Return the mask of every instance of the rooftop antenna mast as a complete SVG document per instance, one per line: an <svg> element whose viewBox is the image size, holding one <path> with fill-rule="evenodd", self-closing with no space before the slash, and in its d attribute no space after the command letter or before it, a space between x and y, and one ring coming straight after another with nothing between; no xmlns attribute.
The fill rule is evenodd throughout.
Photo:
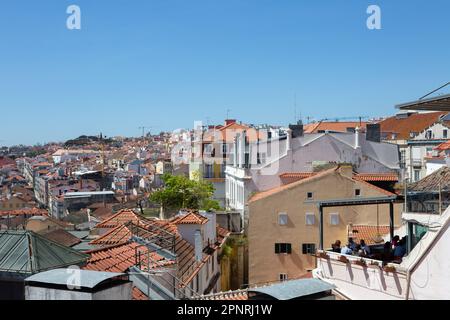
<svg viewBox="0 0 450 320"><path fill-rule="evenodd" d="M229 115L231 111L231 109L227 109L226 112L226 119L228 120L229 119Z"/></svg>
<svg viewBox="0 0 450 320"><path fill-rule="evenodd" d="M295 92L294 97L294 119L296 123L297 121L297 96Z"/></svg>

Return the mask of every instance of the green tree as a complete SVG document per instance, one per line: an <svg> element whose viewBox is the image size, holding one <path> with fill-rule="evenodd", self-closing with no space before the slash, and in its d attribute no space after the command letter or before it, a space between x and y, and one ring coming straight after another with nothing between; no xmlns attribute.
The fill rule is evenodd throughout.
<svg viewBox="0 0 450 320"><path fill-rule="evenodd" d="M165 187L151 194L150 200L159 204L163 207L164 210L168 209L177 210L184 208L189 209L212 210L219 210L220 206L218 202L212 199L214 188L211 183L203 180L197 181L191 180L183 176L174 176L166 173L162 178Z"/></svg>

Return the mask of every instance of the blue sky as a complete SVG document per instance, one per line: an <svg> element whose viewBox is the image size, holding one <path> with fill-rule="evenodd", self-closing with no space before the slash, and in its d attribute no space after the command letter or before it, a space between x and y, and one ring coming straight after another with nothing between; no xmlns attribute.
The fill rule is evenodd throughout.
<svg viewBox="0 0 450 320"><path fill-rule="evenodd" d="M294 120L294 96L297 95L297 113L315 118L361 116L385 116L395 112L394 105L415 99L450 80L449 1L398 0L394 1L336 0L309 1L296 0L41 0L3 0L0 9L0 141L0 145L59 141L85 134L139 135L139 126L154 126L154 132L192 126L195 120L222 122L230 108L230 117L249 123L286 124ZM66 28L66 8L71 4L79 5L82 13L82 30L71 31ZM382 12L382 30L371 31L366 28L367 8L371 4L380 5Z"/></svg>

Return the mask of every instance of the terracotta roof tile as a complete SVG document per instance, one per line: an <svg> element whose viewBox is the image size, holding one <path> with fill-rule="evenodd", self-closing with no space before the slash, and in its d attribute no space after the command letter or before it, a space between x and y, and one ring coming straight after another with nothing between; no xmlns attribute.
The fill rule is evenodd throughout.
<svg viewBox="0 0 450 320"><path fill-rule="evenodd" d="M396 116L391 117L384 120L379 123L382 135L387 135L386 138L387 140L406 139L410 139L410 132L420 133L433 124L440 120L441 117L447 113L445 112L432 112L430 113L421 113L413 114L405 118L400 118ZM395 138L392 137L392 134L395 134Z"/></svg>
<svg viewBox="0 0 450 320"><path fill-rule="evenodd" d="M57 229L44 234L43 235L44 237L55 242L68 247L71 247L81 242L81 239L80 239L68 232L62 229Z"/></svg>
<svg viewBox="0 0 450 320"><path fill-rule="evenodd" d="M16 216L20 215L35 216L48 216L48 211L44 209L32 208L30 209L11 210L5 211L0 211L0 216L14 215Z"/></svg>
<svg viewBox="0 0 450 320"><path fill-rule="evenodd" d="M130 229L124 224L123 225L119 225L98 238L90 242L89 244L94 245L110 245L123 244L128 242L132 236L132 233Z"/></svg>
<svg viewBox="0 0 450 320"><path fill-rule="evenodd" d="M390 229L389 226L377 226L357 225L353 225L352 230L352 234L349 236L353 238L355 243L359 243L361 239L365 241L367 245L375 244L375 240L379 234L381 237L390 233Z"/></svg>
<svg viewBox="0 0 450 320"><path fill-rule="evenodd" d="M212 300L235 301L239 301L248 300L248 291L246 290L236 290L234 291L222 292L214 294L201 296L196 299L200 300Z"/></svg>
<svg viewBox="0 0 450 320"><path fill-rule="evenodd" d="M362 173L358 174L355 174L354 177L360 180L363 180L367 182L373 182L384 181L397 182L399 179L398 174L394 173Z"/></svg>
<svg viewBox="0 0 450 320"><path fill-rule="evenodd" d="M199 225L205 224L208 222L208 218L205 217L194 211L190 211L190 212L177 216L172 220L172 223L177 224L201 224Z"/></svg>
<svg viewBox="0 0 450 320"><path fill-rule="evenodd" d="M147 300L151 300L147 297L148 296L141 291L141 290L134 286L132 289L132 300L142 300L140 301Z"/></svg>
<svg viewBox="0 0 450 320"><path fill-rule="evenodd" d="M320 121L322 122L313 123L304 125L304 132L307 133L318 133L324 131L343 132L347 132L347 128L354 128L359 127L363 129L365 129L367 122L362 122L360 123L359 121L355 122L332 122Z"/></svg>
<svg viewBox="0 0 450 320"><path fill-rule="evenodd" d="M434 150L442 151L449 150L450 148L450 141L446 141L448 142L445 142L441 144L434 148Z"/></svg>
<svg viewBox="0 0 450 320"><path fill-rule="evenodd" d="M132 210L128 209L123 209L109 218L100 223L101 224L96 225L96 228L115 228L128 222L136 222L136 223L140 221L144 218L137 214Z"/></svg>
<svg viewBox="0 0 450 320"><path fill-rule="evenodd" d="M91 256L84 269L89 270L112 272L126 272L129 268L138 264L136 253L140 256L141 262L143 265L147 265L148 248L133 242L132 243L128 243L104 248L87 252ZM149 265L151 269L173 265L175 264L175 262L167 259L154 252L150 252L150 258Z"/></svg>

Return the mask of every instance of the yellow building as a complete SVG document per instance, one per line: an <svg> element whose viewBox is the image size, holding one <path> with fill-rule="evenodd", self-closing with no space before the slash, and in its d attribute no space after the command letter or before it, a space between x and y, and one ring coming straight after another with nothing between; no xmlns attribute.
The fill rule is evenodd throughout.
<svg viewBox="0 0 450 320"><path fill-rule="evenodd" d="M251 197L248 204L249 212L248 244L249 248L249 284L256 284L298 278L303 276L315 267L315 258L312 254L318 248L320 239L319 226L319 208L313 201L324 200L369 198L393 196L394 194L360 179L354 175L351 166L342 165L317 173L304 175L302 179L264 192L258 193ZM357 232L358 227L362 232L358 240L362 238L369 244L374 243L377 231L382 233L390 223L389 204L325 208L323 212L323 229L324 245L327 249L337 240L341 241L344 246L350 233ZM400 226L402 205L395 203L394 208L394 226Z"/></svg>

